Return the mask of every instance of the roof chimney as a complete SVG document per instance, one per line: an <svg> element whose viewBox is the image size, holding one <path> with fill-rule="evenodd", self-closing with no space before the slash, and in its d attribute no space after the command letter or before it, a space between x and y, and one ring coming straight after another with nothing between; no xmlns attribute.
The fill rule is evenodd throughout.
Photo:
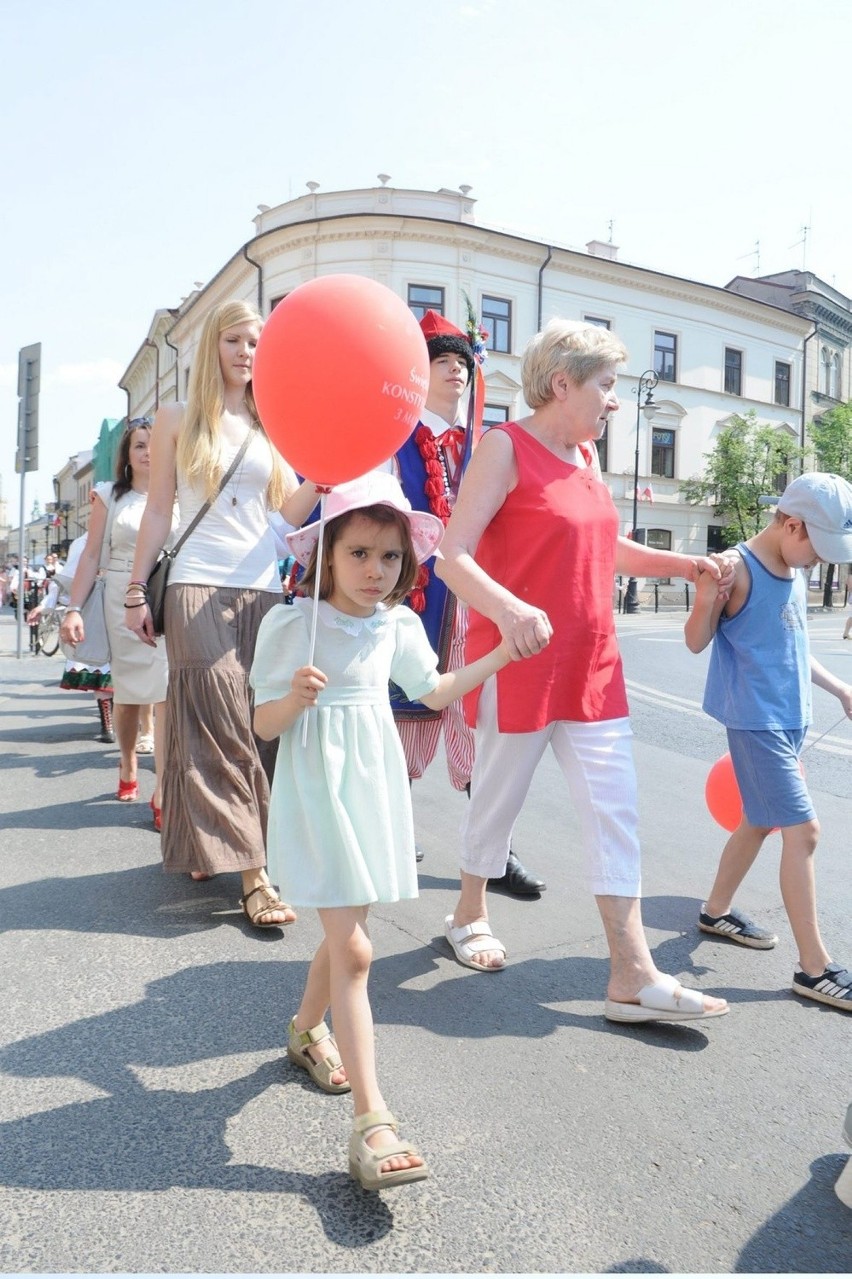
<svg viewBox="0 0 852 1279"><path fill-rule="evenodd" d="M594 239L587 242L586 247L587 251L590 255L614 261L617 261L618 247L612 243Z"/></svg>

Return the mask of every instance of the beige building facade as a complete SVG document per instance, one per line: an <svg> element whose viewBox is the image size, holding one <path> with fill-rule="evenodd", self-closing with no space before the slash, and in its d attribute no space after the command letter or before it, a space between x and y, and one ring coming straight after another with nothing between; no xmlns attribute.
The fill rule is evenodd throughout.
<svg viewBox="0 0 852 1279"><path fill-rule="evenodd" d="M584 251L527 237L516 231L478 224L469 188L432 192L396 189L385 183L375 188L323 193L319 189L275 207L259 206L252 238L238 249L211 280L176 307L159 309L121 379L131 418L155 412L160 403L183 399L203 318L210 307L234 296L255 303L264 316L293 289L316 276L341 272L367 275L395 291L418 314L431 307L463 327L468 296L490 337L485 367L487 422L505 420L525 412L520 383L520 357L527 339L553 315L606 325L619 334L630 352L619 382L620 410L612 419L601 449L604 471L626 531L631 528L638 418L640 523L654 544L697 553L714 545L718 534L710 507L686 505L680 497L680 483L700 472L718 434L732 416L751 410L797 445L803 439L814 354L806 345L814 327L810 318L773 297L752 296L747 289L717 287L620 262L616 245L591 240ZM647 370L657 373L656 412L650 420L636 411L639 379Z"/></svg>

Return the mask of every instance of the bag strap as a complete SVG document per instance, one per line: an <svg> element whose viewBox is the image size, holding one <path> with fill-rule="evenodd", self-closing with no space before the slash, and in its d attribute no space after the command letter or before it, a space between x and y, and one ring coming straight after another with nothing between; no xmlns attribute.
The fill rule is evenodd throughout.
<svg viewBox="0 0 852 1279"><path fill-rule="evenodd" d="M111 490L107 510L107 514L101 549L100 560L98 568L98 578L102 575L108 564L111 553L111 537L116 505L113 488Z"/></svg>
<svg viewBox="0 0 852 1279"><path fill-rule="evenodd" d="M195 529L209 509L213 501L220 495L235 472L246 452L250 442L257 428L253 424L249 429L234 459L222 478L215 494L204 503L189 526L179 540L168 552L164 552L164 557L174 560L183 545Z"/></svg>

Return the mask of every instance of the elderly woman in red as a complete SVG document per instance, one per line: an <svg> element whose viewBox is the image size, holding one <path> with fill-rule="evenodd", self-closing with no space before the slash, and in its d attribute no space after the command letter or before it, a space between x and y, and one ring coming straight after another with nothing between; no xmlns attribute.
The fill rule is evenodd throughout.
<svg viewBox="0 0 852 1279"><path fill-rule="evenodd" d="M436 572L471 610L466 661L471 661L503 638L515 660L466 699L466 714L477 735L470 803L462 827L462 892L454 915L446 917L445 932L458 961L482 973L502 968L506 952L488 926L485 892L487 878L502 875L512 831L537 765L548 745L552 746L580 819L587 872L607 936L611 965L604 1015L618 1021L689 1020L726 1014L728 1003L681 987L676 979L658 972L649 951L641 919L636 787L627 702L612 610L612 587L614 574L683 576L693 581L700 572L721 573L709 559L653 550L619 536L619 517L600 473L595 446L618 403L615 390L618 367L627 351L613 334L598 327L554 320L527 345L522 365L523 394L533 413L517 422L492 427L473 455L442 545Z"/></svg>

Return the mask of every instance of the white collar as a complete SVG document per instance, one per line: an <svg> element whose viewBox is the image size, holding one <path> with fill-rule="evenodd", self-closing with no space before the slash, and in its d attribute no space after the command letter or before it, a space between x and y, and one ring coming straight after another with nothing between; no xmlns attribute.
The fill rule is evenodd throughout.
<svg viewBox="0 0 852 1279"><path fill-rule="evenodd" d="M431 430L434 436L439 436L452 427L465 425L459 412L454 423L447 422L443 417L425 408L421 411L420 418L420 422Z"/></svg>
<svg viewBox="0 0 852 1279"><path fill-rule="evenodd" d="M387 625L388 618L388 608L382 603L378 604L374 613L368 617L358 617L340 612L330 605L328 601L322 600L319 605L318 618L328 627L333 630L341 630L350 635L356 636L365 630L371 633L375 633Z"/></svg>

